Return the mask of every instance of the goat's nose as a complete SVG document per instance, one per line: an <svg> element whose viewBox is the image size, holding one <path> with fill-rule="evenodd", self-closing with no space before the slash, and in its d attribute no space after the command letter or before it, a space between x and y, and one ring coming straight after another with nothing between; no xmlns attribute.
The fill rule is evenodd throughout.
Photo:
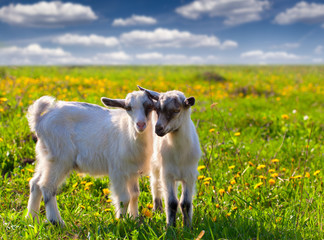
<svg viewBox="0 0 324 240"><path fill-rule="evenodd" d="M159 132L163 131L163 126L161 125L156 125L155 130L157 131L155 132Z"/></svg>
<svg viewBox="0 0 324 240"><path fill-rule="evenodd" d="M145 127L146 123L144 122L137 122L137 126L141 129L143 129Z"/></svg>

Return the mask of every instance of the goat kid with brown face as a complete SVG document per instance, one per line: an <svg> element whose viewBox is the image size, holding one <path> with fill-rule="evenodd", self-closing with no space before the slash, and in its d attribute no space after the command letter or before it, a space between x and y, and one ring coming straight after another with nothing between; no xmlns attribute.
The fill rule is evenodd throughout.
<svg viewBox="0 0 324 240"><path fill-rule="evenodd" d="M155 106L156 113L152 120L156 122L155 129L156 134L154 137L153 155L151 163L151 184L154 207L155 210L162 210L162 194L164 195L167 218L167 224L175 226L176 222L176 216L178 205L176 182L179 181L182 183L182 193L180 201L180 205L183 217L183 224L188 227L191 226L193 209L192 200L195 189L195 185L198 174L197 168L201 153L199 139L194 125L190 117L191 113L191 107L196 102L194 97L186 98L182 92L176 91L171 91L163 93L159 93L139 87L143 91L152 99L156 101Z"/></svg>

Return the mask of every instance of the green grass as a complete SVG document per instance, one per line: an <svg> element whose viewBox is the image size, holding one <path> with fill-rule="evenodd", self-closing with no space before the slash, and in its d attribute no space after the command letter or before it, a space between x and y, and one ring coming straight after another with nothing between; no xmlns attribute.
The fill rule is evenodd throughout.
<svg viewBox="0 0 324 240"><path fill-rule="evenodd" d="M324 66L296 66L246 67L236 66L138 67L127 66L119 67L0 67L0 169L2 176L0 180L0 238L5 239L98 239L195 239L204 230L203 239L323 239L323 181L324 149L323 145L324 119L323 109L324 97ZM194 204L193 229L182 228L181 213L178 213L177 228L166 228L165 214L155 213L151 217L151 210L134 220L127 218L116 221L113 212L113 208L102 190L109 187L109 177L93 178L89 176L80 176L73 172L59 190L57 198L60 211L67 228L61 229L46 222L44 205L42 201L39 224L25 218L29 192L28 180L33 174L34 164L23 164L28 159L35 159L34 146L25 116L29 104L43 95L52 95L62 100L84 101L99 104L102 96L124 98L127 92L136 90L136 84L158 91L177 89L196 97L196 104L193 108L192 118L197 127L203 153L200 163L201 167ZM140 181L141 193L139 201L139 212L144 212L152 202L148 177L143 176ZM226 78L222 82L214 73ZM270 179L274 180L273 184L268 183Z"/></svg>

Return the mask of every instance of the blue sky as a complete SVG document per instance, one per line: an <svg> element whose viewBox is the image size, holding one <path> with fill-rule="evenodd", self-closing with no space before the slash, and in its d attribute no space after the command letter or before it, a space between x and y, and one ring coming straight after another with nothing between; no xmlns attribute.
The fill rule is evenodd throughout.
<svg viewBox="0 0 324 240"><path fill-rule="evenodd" d="M71 64L75 65L156 64L322 64L324 60L324 1L269 0L175 0L153 1L146 0L134 1L121 0L97 1L12 1L0 0L0 65L60 65Z"/></svg>

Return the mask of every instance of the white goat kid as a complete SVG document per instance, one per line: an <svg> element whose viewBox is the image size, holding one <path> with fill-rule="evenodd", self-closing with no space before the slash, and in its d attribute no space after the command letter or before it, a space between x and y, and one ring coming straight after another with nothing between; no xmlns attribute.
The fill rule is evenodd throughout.
<svg viewBox="0 0 324 240"><path fill-rule="evenodd" d="M153 155L151 163L151 184L154 209L158 209L162 210L162 192L164 196L166 208L167 220L167 225L175 225L176 221L176 214L178 206L176 181L181 181L182 185L182 195L180 201L181 210L183 215L183 224L188 227L191 225L193 208L192 203L192 199L195 189L195 185L198 174L197 168L201 153L199 139L194 125L190 117L191 113L191 107L196 102L194 97L186 98L182 92L176 91L171 91L164 93L159 93L138 87L147 93L149 97L157 101L156 105L157 120L155 128Z"/></svg>
<svg viewBox="0 0 324 240"><path fill-rule="evenodd" d="M30 196L28 204L28 217L30 214L33 218L38 215L42 194L44 199L47 218L52 224L65 225L57 208L56 193L58 187L69 173L73 170L94 175L105 175L109 174L117 218L126 213L129 204L129 214L134 217L138 216L138 202L139 190L138 179L141 173L148 172L152 153L153 129L151 118L151 113L154 107L153 102L144 92L138 91L127 94L126 99L115 99L102 98L101 100L104 105L112 107L118 107L123 109L108 109L89 103L57 101L53 98L48 96L42 97L29 107L27 116L31 130L36 132L38 139L36 146L37 161L35 173L30 183Z"/></svg>

